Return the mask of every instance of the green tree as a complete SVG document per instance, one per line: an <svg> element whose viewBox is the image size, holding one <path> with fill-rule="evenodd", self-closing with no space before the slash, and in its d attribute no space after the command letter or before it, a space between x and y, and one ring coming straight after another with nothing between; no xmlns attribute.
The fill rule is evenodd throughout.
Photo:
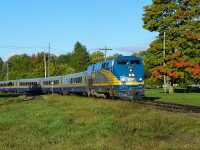
<svg viewBox="0 0 200 150"><path fill-rule="evenodd" d="M4 63L1 57L0 60L0 81L3 80L3 65Z"/></svg>
<svg viewBox="0 0 200 150"><path fill-rule="evenodd" d="M21 54L23 55L14 55L10 57L7 61L9 70L9 79L13 79L14 81L14 79L29 78L31 74L30 58L31 57L26 54Z"/></svg>
<svg viewBox="0 0 200 150"><path fill-rule="evenodd" d="M150 63L148 63L148 59L150 56L150 55L147 50L142 50L144 51L137 52L139 53L135 52L131 55L134 56L141 58L142 59L143 59L145 66L144 68L145 72L145 79L152 77L151 76L151 71L150 70L152 67Z"/></svg>
<svg viewBox="0 0 200 150"><path fill-rule="evenodd" d="M74 50L72 54L72 57L70 66L74 68L76 72L78 72L85 71L87 67L90 62L89 53L87 51L86 47L79 42L77 42L74 47Z"/></svg>
<svg viewBox="0 0 200 150"><path fill-rule="evenodd" d="M116 53L114 55L107 57L107 61L108 60L116 58L123 56L122 54Z"/></svg>
<svg viewBox="0 0 200 150"><path fill-rule="evenodd" d="M61 75L65 75L73 73L75 73L75 69L66 64L58 64L56 68L56 72L55 75L60 76Z"/></svg>
<svg viewBox="0 0 200 150"><path fill-rule="evenodd" d="M46 57L46 62L48 62L48 58L49 58L47 53L41 52L40 53L34 54L31 56L30 60L30 64L32 69L32 73L31 74L32 78L44 77L45 76L44 69L45 71L44 67L45 69L44 64L44 53Z"/></svg>
<svg viewBox="0 0 200 150"><path fill-rule="evenodd" d="M95 52L90 55L91 64L97 64L95 63L101 62L105 60L104 55L104 53L99 51Z"/></svg>
<svg viewBox="0 0 200 150"><path fill-rule="evenodd" d="M69 53L65 55L59 55L57 61L58 64L68 64L69 65L71 61L72 57L72 53Z"/></svg>
<svg viewBox="0 0 200 150"><path fill-rule="evenodd" d="M200 37L200 4L200 0L153 0L152 5L144 7L145 14L143 16L144 28L152 32L154 31L159 33L160 38L154 41L150 44L150 48L147 50L150 55L146 60L151 66L152 75L157 79L162 79L162 75L165 73L170 79L171 83L175 82L179 82L181 80L187 82L191 79L195 80L200 79L200 41L199 43ZM163 55L163 36L166 32L165 49L165 58ZM163 62L165 62L166 66L163 66Z"/></svg>

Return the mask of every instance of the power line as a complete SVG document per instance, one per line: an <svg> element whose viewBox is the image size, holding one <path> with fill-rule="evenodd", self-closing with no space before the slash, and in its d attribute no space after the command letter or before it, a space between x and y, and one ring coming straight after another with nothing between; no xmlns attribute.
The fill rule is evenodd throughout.
<svg viewBox="0 0 200 150"><path fill-rule="evenodd" d="M113 50L111 49L110 49L105 46L106 47L98 50L104 50L105 52L105 62L106 60L106 52L109 50Z"/></svg>

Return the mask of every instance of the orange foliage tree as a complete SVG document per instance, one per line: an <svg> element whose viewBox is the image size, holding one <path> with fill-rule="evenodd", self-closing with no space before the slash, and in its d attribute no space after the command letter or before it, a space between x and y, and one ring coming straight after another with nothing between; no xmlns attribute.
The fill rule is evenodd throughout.
<svg viewBox="0 0 200 150"><path fill-rule="evenodd" d="M153 76L158 80L163 78L163 74L166 74L169 78L171 83L185 82L186 83L193 80L200 80L200 16L200 0L152 0L152 5L143 7L145 12L143 16L144 28L152 32L159 32L159 39L157 39L150 44L150 48L146 51L149 53L148 58L146 58L146 63L150 64L150 70ZM166 33L165 42L165 57L163 54L163 38L164 32ZM163 62L166 62L164 67Z"/></svg>

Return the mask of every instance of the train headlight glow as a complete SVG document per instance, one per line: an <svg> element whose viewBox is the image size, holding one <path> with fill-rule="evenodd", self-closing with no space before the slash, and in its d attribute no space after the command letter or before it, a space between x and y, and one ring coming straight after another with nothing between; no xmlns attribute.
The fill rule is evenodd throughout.
<svg viewBox="0 0 200 150"><path fill-rule="evenodd" d="M132 74L132 76L135 76L135 74Z"/></svg>
<svg viewBox="0 0 200 150"><path fill-rule="evenodd" d="M132 72L132 69L128 70L131 72Z"/></svg>
<svg viewBox="0 0 200 150"><path fill-rule="evenodd" d="M129 76L132 76L132 74L129 74Z"/></svg>
<svg viewBox="0 0 200 150"><path fill-rule="evenodd" d="M139 81L142 81L142 78L139 78Z"/></svg>

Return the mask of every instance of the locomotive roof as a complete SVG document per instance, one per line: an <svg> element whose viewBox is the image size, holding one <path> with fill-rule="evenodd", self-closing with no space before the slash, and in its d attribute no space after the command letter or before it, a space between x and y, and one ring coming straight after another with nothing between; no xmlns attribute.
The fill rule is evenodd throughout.
<svg viewBox="0 0 200 150"><path fill-rule="evenodd" d="M114 58L106 61L95 63L97 64L92 64L87 67L87 71L89 71L101 69L103 63L104 64L108 64L108 67L110 67L113 61L124 60L128 60L126 59L131 60L129 59L136 60L143 60L141 58L133 56L120 56L122 57Z"/></svg>

